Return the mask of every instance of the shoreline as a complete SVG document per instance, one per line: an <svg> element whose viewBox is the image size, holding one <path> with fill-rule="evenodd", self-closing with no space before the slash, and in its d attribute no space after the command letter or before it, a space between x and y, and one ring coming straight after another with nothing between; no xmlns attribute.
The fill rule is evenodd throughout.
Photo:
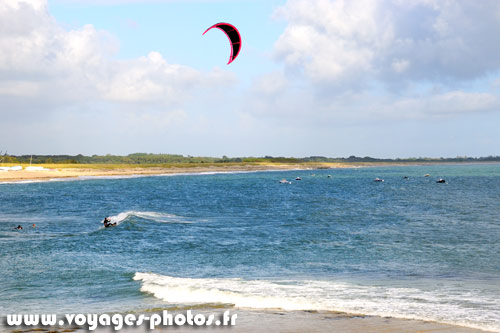
<svg viewBox="0 0 500 333"><path fill-rule="evenodd" d="M76 168L66 167L40 171L29 171L25 170L15 171L6 171L0 172L0 183L20 183L28 181L47 181L63 179L72 179L76 180L87 177L130 177L153 176L185 174L220 173L245 172L270 171L305 170L324 169L347 168L360 167L358 166L344 165L331 163L327 165L280 164L272 165L267 164L257 165L202 166L188 167L139 167L93 168Z"/></svg>
<svg viewBox="0 0 500 333"><path fill-rule="evenodd" d="M260 328L260 331L275 332L373 332L427 332L431 331L444 332L471 333L492 332L469 327L424 320L376 316L327 311L262 311L256 310L244 309L242 310L233 310L230 312L239 314L239 325L235 326L238 332L254 332ZM267 327L263 331L261 327ZM185 331L190 331L193 329L188 329Z"/></svg>
<svg viewBox="0 0 500 333"><path fill-rule="evenodd" d="M437 163L433 162L401 163L387 163L383 162L379 163L339 163L311 162L309 163L286 164L270 163L240 164L230 164L224 165L216 164L204 165L200 164L187 166L185 165L139 165L135 166L115 164L116 165L101 165L97 164L85 165L81 164L77 165L63 165L53 164L40 166L47 168L51 170L36 170L0 171L0 184L5 183L41 182L55 180L61 180L66 179L70 180L88 177L138 177L183 174L221 173L244 172L273 171L308 170L318 170L348 168L392 167L451 165L489 165L500 164L499 162L463 162L459 163L451 162L441 162ZM29 165L21 165L25 167Z"/></svg>
<svg viewBox="0 0 500 333"><path fill-rule="evenodd" d="M469 327L431 321L364 315L325 311L292 311L244 309L227 308L223 309L215 309L193 310L193 315L202 314L207 317L212 314L220 315L225 311L229 310L231 314L237 314L236 326L215 326L201 327L188 325L180 326L156 326L155 330L174 330L179 333L186 332L193 332L202 330L215 331L225 331L229 329L236 332L285 332L289 333L314 332L365 332L369 333L384 332L401 332L414 333L421 332L470 333L493 332ZM0 327L1 331L25 333L42 331L59 332L79 332L88 331L83 327L72 326L52 327L43 327L39 326L31 327L22 326L18 327L9 327L5 326ZM139 326L125 326L121 329L130 332L149 332L149 321ZM109 332L112 327L105 327L99 326L94 332ZM168 311L171 315L186 314L186 311ZM155 312L161 316L161 312Z"/></svg>

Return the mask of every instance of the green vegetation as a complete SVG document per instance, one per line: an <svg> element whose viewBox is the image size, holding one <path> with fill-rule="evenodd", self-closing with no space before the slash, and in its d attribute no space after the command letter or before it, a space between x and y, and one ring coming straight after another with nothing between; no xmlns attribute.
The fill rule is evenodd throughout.
<svg viewBox="0 0 500 333"><path fill-rule="evenodd" d="M361 157L351 156L347 158L331 158L320 156L313 156L301 158L264 156L265 157L235 157L231 158L224 155L222 158L210 157L198 157L169 154L158 154L136 153L125 156L111 155L112 154L85 156L80 154L75 156L69 155L9 155L0 153L0 163L9 163L30 164L49 164L82 166L93 164L97 164L103 167L114 168L114 165L129 166L134 166L165 167L165 165L174 165L177 167L192 167L200 165L215 165L222 163L229 165L271 163L281 164L320 163L355 163L359 164L372 163L405 163L444 162L500 162L500 156L477 157L433 158L419 157L411 158L383 159L368 157Z"/></svg>
<svg viewBox="0 0 500 333"><path fill-rule="evenodd" d="M434 158L428 157L413 157L407 158L385 159L369 157L368 156L364 157L351 156L347 158L330 158L319 156L313 156L301 159L305 162L332 162L336 163L355 162L383 162L394 163L435 162L500 162L500 156L475 157L459 156L453 158L445 157Z"/></svg>

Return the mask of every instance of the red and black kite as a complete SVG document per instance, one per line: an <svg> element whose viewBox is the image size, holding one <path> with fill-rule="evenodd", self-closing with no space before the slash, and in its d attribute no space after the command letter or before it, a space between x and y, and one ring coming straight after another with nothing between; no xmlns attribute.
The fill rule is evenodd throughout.
<svg viewBox="0 0 500 333"><path fill-rule="evenodd" d="M206 30L203 35L211 29L213 28L217 28L221 30L225 33L229 40L231 45L231 53L228 64L230 64L238 55L241 49L241 43L242 43L240 34L238 30L233 25L226 23L221 22L213 25Z"/></svg>

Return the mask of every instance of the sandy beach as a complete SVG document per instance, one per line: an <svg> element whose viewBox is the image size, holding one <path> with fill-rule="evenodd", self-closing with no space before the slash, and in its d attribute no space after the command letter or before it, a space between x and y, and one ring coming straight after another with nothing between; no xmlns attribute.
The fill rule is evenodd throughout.
<svg viewBox="0 0 500 333"><path fill-rule="evenodd" d="M179 333L204 331L213 332L228 331L245 333L260 332L300 333L305 332L315 333L332 332L364 332L369 333L392 332L400 332L415 333L419 332L470 333L488 332L482 330L433 322L385 317L369 316L330 312L286 311L260 311L231 309L229 313L238 315L235 326L219 326L199 327L186 325L182 326L173 326L155 327L155 331L164 332L174 331ZM88 330L75 326L64 327L24 327L10 328L4 327L4 331L17 332L82 332ZM147 322L139 327L132 327L122 328L127 332L150 332ZM207 316L213 313L220 313L224 311L218 308L218 311L211 312L205 311L193 311L193 315L202 313ZM94 332L109 332L112 327L98 327ZM170 312L174 315L180 312Z"/></svg>
<svg viewBox="0 0 500 333"><path fill-rule="evenodd" d="M248 333L253 332L285 332L289 333L310 332L318 333L327 332L364 332L368 333L383 332L406 332L410 333L423 332L450 332L464 333L483 332L485 331L470 328L425 321L412 320L348 314L344 313L295 311L290 312L252 311L248 310L244 311L237 310L233 310L232 313L238 313L238 319L237 324L231 331ZM192 328L178 328L176 332L190 332L201 329ZM208 331L217 331L221 329L215 328Z"/></svg>
<svg viewBox="0 0 500 333"><path fill-rule="evenodd" d="M80 166L78 167L51 167L50 170L34 171L25 170L13 171L0 171L0 182L12 182L34 180L44 180L65 178L91 177L96 176L100 177L115 176L150 175L189 173L226 172L237 172L254 171L277 170L310 169L343 168L352 167L348 165L337 163L317 163L313 164L253 164L210 166L179 167L175 166L161 167L162 166L147 167L113 166L112 168L104 166L100 167L95 165L91 167Z"/></svg>
<svg viewBox="0 0 500 333"><path fill-rule="evenodd" d="M269 171L290 170L313 170L347 168L401 166L420 166L425 165L429 166L438 165L495 165L499 163L495 162L486 162L464 163L443 162L437 163L431 162L425 163L421 162L409 163L392 163L388 162L376 163L365 162L355 163L338 163L316 162L310 162L308 163L253 163L249 164L243 163L213 164L206 165L202 164L189 165L188 167L183 164L178 165L174 164L149 166L151 165L125 165L115 164L111 165L105 164L97 164L83 165L85 164L71 165L66 164L60 165L56 164L40 165L46 169L42 170L26 170L27 165L22 165L23 169L16 171L6 171L0 170L0 183L5 182L15 182L35 180L41 181L53 179L87 177L110 177L114 176L155 175L169 174L192 173L233 172Z"/></svg>

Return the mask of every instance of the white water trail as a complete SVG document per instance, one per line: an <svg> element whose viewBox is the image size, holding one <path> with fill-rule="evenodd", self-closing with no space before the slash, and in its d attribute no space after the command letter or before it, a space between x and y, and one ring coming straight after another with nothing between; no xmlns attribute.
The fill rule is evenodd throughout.
<svg viewBox="0 0 500 333"><path fill-rule="evenodd" d="M118 225L122 223L132 217L136 217L140 218L145 219L159 223L194 223L188 219L184 217L172 214L165 213L159 212L135 211L126 211L110 217L111 223L115 223Z"/></svg>

